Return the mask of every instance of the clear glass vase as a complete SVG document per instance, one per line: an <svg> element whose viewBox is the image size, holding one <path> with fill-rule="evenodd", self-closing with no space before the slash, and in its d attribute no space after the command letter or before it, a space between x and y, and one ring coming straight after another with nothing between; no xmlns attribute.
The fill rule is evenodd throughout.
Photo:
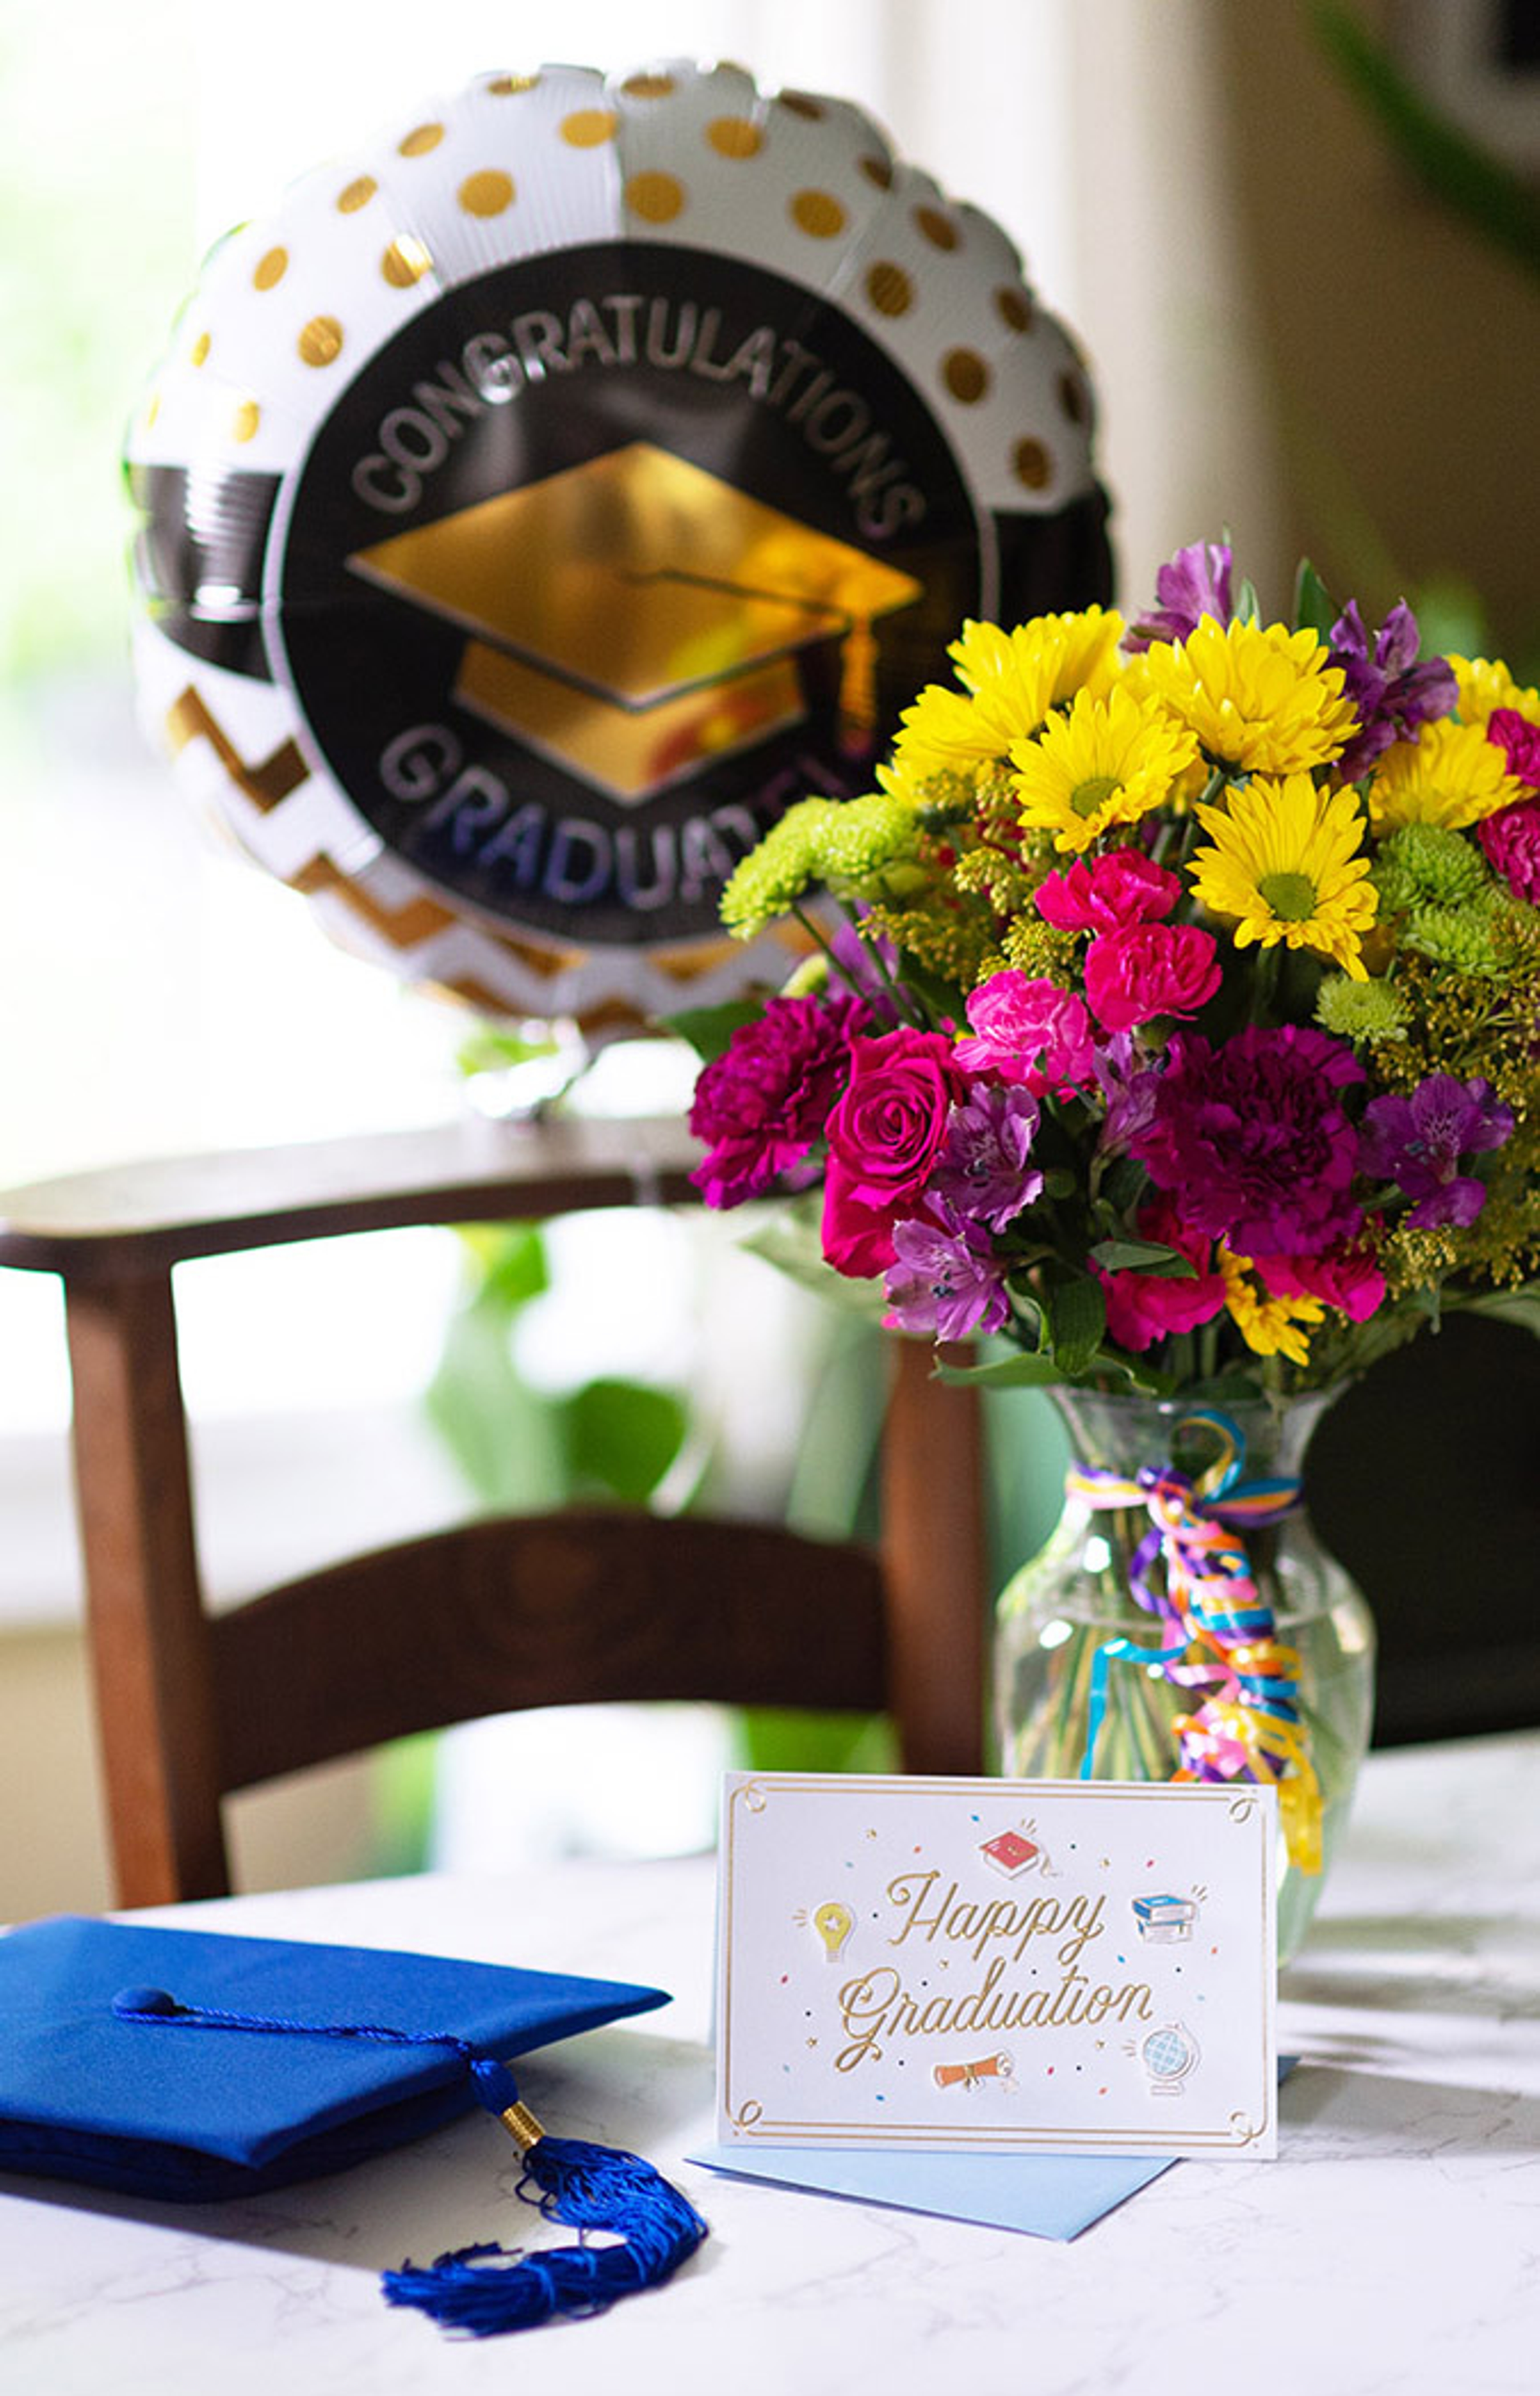
<svg viewBox="0 0 1540 2396"><path fill-rule="evenodd" d="M1326 1399L1309 1396L1277 1409L1262 1402L1207 1411L1184 1403L1055 1390L1054 1399L1069 1429L1072 1462L1064 1513L1045 1546L1010 1579L996 1606L994 1692L1001 1770L1014 1778L1170 1780L1193 1755L1191 1725L1207 1697L1236 1694L1221 1643L1200 1635L1188 1644L1172 1617L1135 1600L1135 1580L1157 1609L1167 1595L1170 1557L1148 1502L1158 1475L1163 1477L1168 1509L1173 1473L1186 1477L1194 1498L1232 1505L1241 1484L1296 1480ZM1229 1519L1255 1605L1270 1617L1271 1649L1229 1651L1230 1666L1270 1665L1298 1711L1297 1745L1280 1772L1279 1959L1288 1961L1305 1935L1347 1816L1372 1725L1374 1652L1374 1621L1359 1586L1317 1540L1301 1506L1269 1519L1264 1498L1256 1520ZM1194 1618L1182 1602L1177 1573L1178 1622ZM1216 1486L1228 1461L1227 1492Z"/></svg>

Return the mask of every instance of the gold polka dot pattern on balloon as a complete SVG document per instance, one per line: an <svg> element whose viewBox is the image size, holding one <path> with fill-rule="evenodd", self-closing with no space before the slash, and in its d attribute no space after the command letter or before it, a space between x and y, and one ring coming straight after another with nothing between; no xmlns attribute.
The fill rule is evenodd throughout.
<svg viewBox="0 0 1540 2396"><path fill-rule="evenodd" d="M347 214L354 213L365 206L376 193L378 187L375 178L365 175L352 180L338 196L336 205L339 211Z"/></svg>
<svg viewBox="0 0 1540 2396"><path fill-rule="evenodd" d="M578 149L595 148L613 140L619 121L616 112L600 109L586 109L573 112L564 118L559 128L561 139L569 146Z"/></svg>
<svg viewBox="0 0 1540 2396"><path fill-rule="evenodd" d="M814 189L803 189L794 194L790 205L790 215L800 230L815 238L825 239L835 237L843 231L848 220L847 213L841 202L829 193Z"/></svg>
<svg viewBox="0 0 1540 2396"><path fill-rule="evenodd" d="M313 367L323 367L334 363L343 348L343 329L334 316L319 315L309 321L300 332L297 346L302 362Z"/></svg>
<svg viewBox="0 0 1540 2396"><path fill-rule="evenodd" d="M857 161L859 170L867 180L878 189L885 192L891 190L894 180L894 168L888 160L877 154L867 154Z"/></svg>
<svg viewBox="0 0 1540 2396"><path fill-rule="evenodd" d="M667 98L675 90L675 85L673 76L659 73L639 73L629 77L621 87L629 97L649 100Z"/></svg>
<svg viewBox="0 0 1540 2396"><path fill-rule="evenodd" d="M413 235L401 235L388 246L381 257L380 271L386 282L396 289L409 288L431 268L431 258L424 245Z"/></svg>
<svg viewBox="0 0 1540 2396"><path fill-rule="evenodd" d="M740 117L722 117L710 121L706 129L706 138L710 146L719 155L731 160L743 160L755 156L763 147L763 136L758 126L748 119Z"/></svg>
<svg viewBox="0 0 1540 2396"><path fill-rule="evenodd" d="M484 169L471 174L460 185L458 195L458 203L463 211L477 218L487 219L502 214L512 203L515 193L513 179L500 169Z"/></svg>
<svg viewBox="0 0 1540 2396"><path fill-rule="evenodd" d="M826 113L823 103L813 95L801 91L782 91L778 96L779 104L791 113L806 120L816 122L821 121Z"/></svg>
<svg viewBox="0 0 1540 2396"><path fill-rule="evenodd" d="M989 388L989 370L986 361L976 352L963 346L949 351L942 362L942 378L948 391L953 398L964 404L974 404L983 398Z"/></svg>
<svg viewBox="0 0 1540 2396"><path fill-rule="evenodd" d="M1030 331L1033 320L1033 306L1031 297L1026 290L1011 286L1000 286L993 295L997 313L1008 328L1018 333Z"/></svg>
<svg viewBox="0 0 1540 2396"><path fill-rule="evenodd" d="M415 157L426 154L437 147L444 138L445 129L442 124L431 122L418 126L406 134L398 144L398 153L405 157Z"/></svg>
<svg viewBox="0 0 1540 2396"><path fill-rule="evenodd" d="M871 305L883 316L897 317L909 312L913 303L913 286L909 276L901 267L890 261L881 260L873 263L868 271L865 288Z"/></svg>
<svg viewBox="0 0 1540 2396"><path fill-rule="evenodd" d="M1068 420L1078 427L1090 421L1091 410L1088 392L1082 379L1074 373L1067 372L1059 378L1058 395L1061 408Z"/></svg>
<svg viewBox="0 0 1540 2396"><path fill-rule="evenodd" d="M1048 452L1042 443L1035 439L1028 438L1016 442L1012 454L1012 467L1016 477L1025 487L1036 491L1047 486L1052 475L1052 466Z"/></svg>
<svg viewBox="0 0 1540 2396"><path fill-rule="evenodd" d="M189 353L190 363L195 367L201 367L206 362L210 353L211 336L206 329L199 332L191 346Z"/></svg>
<svg viewBox="0 0 1540 2396"><path fill-rule="evenodd" d="M923 205L914 210L914 222L921 234L932 246L946 252L955 251L960 246L960 234L954 221L940 210Z"/></svg>
<svg viewBox="0 0 1540 2396"><path fill-rule="evenodd" d="M231 436L236 443L245 444L254 438L260 421L260 411L257 402L248 399L241 403L234 411L231 423Z"/></svg>
<svg viewBox="0 0 1540 2396"><path fill-rule="evenodd" d="M538 74L501 74L490 78L484 87L491 96L511 96L535 89L539 80Z"/></svg>
<svg viewBox="0 0 1540 2396"><path fill-rule="evenodd" d="M684 210L686 195L684 187L674 176L659 171L644 171L632 176L626 184L624 193L625 203L630 212L649 222L661 223L670 221Z"/></svg>
<svg viewBox="0 0 1540 2396"><path fill-rule="evenodd" d="M281 281L288 266L288 253L283 246L276 246L270 249L261 257L254 270L252 279L254 286L260 291L271 290Z"/></svg>

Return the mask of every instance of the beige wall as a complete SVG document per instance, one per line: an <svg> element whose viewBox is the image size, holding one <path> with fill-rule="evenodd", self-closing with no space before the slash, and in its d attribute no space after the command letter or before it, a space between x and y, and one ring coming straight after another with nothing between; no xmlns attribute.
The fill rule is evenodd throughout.
<svg viewBox="0 0 1540 2396"><path fill-rule="evenodd" d="M1253 300L1281 475L1280 513L1292 551L1312 552L1335 588L1361 588L1378 610L1406 586L1454 574L1472 585L1488 606L1500 649L1533 656L1540 644L1534 418L1540 389L1540 281L1492 248L1410 182L1358 102L1341 87L1312 38L1299 0L1209 0L1205 12L1224 83L1237 232ZM1394 18L1394 0L1353 0L1361 20L1383 33Z"/></svg>

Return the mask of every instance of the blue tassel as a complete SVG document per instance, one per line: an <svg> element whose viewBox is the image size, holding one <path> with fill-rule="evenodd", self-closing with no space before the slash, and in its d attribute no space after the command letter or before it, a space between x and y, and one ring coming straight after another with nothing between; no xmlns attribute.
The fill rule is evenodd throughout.
<svg viewBox="0 0 1540 2396"><path fill-rule="evenodd" d="M682 2193L644 2160L622 2150L547 2136L523 2105L507 2067L479 2057L471 2067L482 2104L498 2115L523 2150L524 2168L517 2193L537 2203L544 2216L579 2230L610 2232L624 2242L614 2245L578 2245L524 2253L486 2243L445 2253L425 2269L407 2263L381 2278L387 2302L421 2309L443 2326L479 2337L530 2327L562 2314L579 2316L602 2311L620 2298L663 2283L695 2252L708 2233L707 2225Z"/></svg>
<svg viewBox="0 0 1540 2396"><path fill-rule="evenodd" d="M520 2150L524 2169L516 2192L538 2205L544 2216L587 2232L606 2231L622 2241L616 2245L577 2245L524 2254L489 2243L445 2253L425 2269L407 2263L381 2276L387 2303L421 2309L445 2327L480 2337L533 2326L562 2314L578 2316L601 2312L620 2298L663 2283L699 2247L709 2227L680 2191L639 2156L592 2144L549 2137L522 2100L507 2065L478 2055L458 2038L362 2024L318 2024L182 2004L164 1990L137 1987L119 1991L113 2007L119 2019L263 2032L285 2032L407 2045L446 2045L459 2053L481 2104L500 2119Z"/></svg>

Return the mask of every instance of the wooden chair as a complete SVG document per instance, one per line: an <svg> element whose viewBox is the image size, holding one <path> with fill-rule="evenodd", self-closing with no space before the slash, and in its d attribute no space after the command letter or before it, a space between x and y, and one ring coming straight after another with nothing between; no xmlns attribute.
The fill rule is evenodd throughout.
<svg viewBox="0 0 1540 2396"><path fill-rule="evenodd" d="M119 1902L132 1906L222 1894L230 1884L220 1802L226 1793L415 1731L518 1708L650 1697L892 1712L906 1769L951 1776L982 1768L985 1564L976 1411L970 1395L935 1381L925 1350L897 1342L884 1440L883 1527L878 1549L805 1539L774 1524L649 1517L620 1509L474 1521L321 1569L215 1614L205 1605L171 1276L181 1261L327 1236L414 1226L541 1218L591 1208L694 1202L687 1171L699 1153L679 1123L557 1121L512 1127L468 1119L442 1129L146 1164L43 1183L0 1196L0 1264L55 1272L63 1280L73 1396L73 1452L91 1663Z"/></svg>

